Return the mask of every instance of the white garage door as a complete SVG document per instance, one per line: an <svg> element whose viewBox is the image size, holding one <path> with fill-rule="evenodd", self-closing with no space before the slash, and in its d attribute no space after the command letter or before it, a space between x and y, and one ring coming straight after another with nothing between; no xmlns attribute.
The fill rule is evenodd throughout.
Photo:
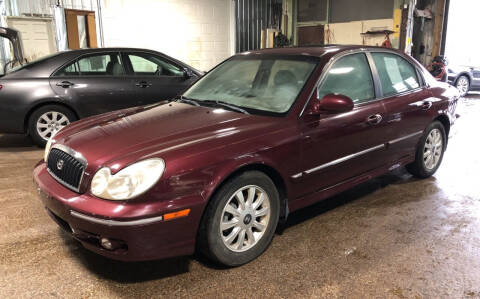
<svg viewBox="0 0 480 299"><path fill-rule="evenodd" d="M45 18L9 17L7 20L8 27L18 30L21 34L21 38L23 42L24 55L27 60L31 61L56 52L54 32L53 29L53 20L50 18Z"/></svg>

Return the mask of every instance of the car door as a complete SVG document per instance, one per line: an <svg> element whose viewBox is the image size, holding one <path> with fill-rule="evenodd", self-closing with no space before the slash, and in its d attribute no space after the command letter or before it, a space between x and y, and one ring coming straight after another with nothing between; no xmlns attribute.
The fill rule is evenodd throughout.
<svg viewBox="0 0 480 299"><path fill-rule="evenodd" d="M187 87L191 85L196 77L192 75L188 75L182 67L168 60L165 57L148 52L127 52L123 54L129 66L129 73L131 77L131 83L135 88L135 96L139 104L149 104L172 98L184 91Z"/></svg>
<svg viewBox="0 0 480 299"><path fill-rule="evenodd" d="M84 55L77 58L55 72L50 79L50 85L59 97L68 102L79 112L81 117L93 115L134 106L136 105L133 96L133 89L127 76L119 52L112 51Z"/></svg>
<svg viewBox="0 0 480 299"><path fill-rule="evenodd" d="M324 113L314 117L305 111L301 118L302 146L301 169L301 179L296 191L301 195L324 189L360 175L385 164L388 156L385 145L388 140L386 124L383 120L386 111L381 101L377 101L372 73L365 53L361 52L344 56L335 61L329 69L317 90L318 96L314 95L311 101L316 101L326 95L334 93L348 96L354 101L354 107L352 111L333 114Z"/></svg>
<svg viewBox="0 0 480 299"><path fill-rule="evenodd" d="M414 153L416 145L424 130L428 125L431 120L430 113L434 106L436 100L432 98L428 87L423 84L423 80L414 66L404 58L392 52L372 52L371 54L377 71L384 103L387 113L385 121L389 128L389 135L391 139L389 143L391 161L397 161Z"/></svg>

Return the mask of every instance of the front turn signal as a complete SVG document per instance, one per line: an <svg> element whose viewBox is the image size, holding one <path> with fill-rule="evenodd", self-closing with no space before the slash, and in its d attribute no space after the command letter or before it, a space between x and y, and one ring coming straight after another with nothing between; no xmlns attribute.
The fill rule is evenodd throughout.
<svg viewBox="0 0 480 299"><path fill-rule="evenodd" d="M190 209L186 209L175 212L169 213L163 215L163 220L165 221L172 220L174 219L188 216L190 212Z"/></svg>

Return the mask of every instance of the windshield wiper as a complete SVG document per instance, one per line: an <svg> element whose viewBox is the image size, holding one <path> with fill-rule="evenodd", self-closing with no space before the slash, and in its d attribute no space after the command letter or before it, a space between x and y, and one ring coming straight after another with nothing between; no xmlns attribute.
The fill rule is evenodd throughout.
<svg viewBox="0 0 480 299"><path fill-rule="evenodd" d="M227 103L222 101L204 100L202 102L219 105L220 106L226 107L232 110L246 114L250 114L250 113L243 109L235 105Z"/></svg>
<svg viewBox="0 0 480 299"><path fill-rule="evenodd" d="M180 96L176 98L176 101L179 101L191 104L195 106L199 106L201 105L197 102L199 101L193 100L195 99L188 98L184 96Z"/></svg>

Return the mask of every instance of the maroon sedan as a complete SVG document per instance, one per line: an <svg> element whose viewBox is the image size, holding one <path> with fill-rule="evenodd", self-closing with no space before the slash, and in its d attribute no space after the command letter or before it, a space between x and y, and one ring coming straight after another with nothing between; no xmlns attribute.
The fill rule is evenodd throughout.
<svg viewBox="0 0 480 299"><path fill-rule="evenodd" d="M45 158L34 169L34 178L48 213L57 223L90 250L114 259L127 260L146 260L192 254L196 248L217 262L231 266L244 264L258 257L269 246L279 221L285 220L289 212L297 210L391 170L405 165L412 174L421 178L429 177L438 169L445 151L459 93L454 87L438 82L415 60L396 51L370 47L330 46L324 47L273 49L243 53L232 57L219 65L197 82L178 99L153 105L117 111L81 120L66 127L50 140L45 152Z"/></svg>

